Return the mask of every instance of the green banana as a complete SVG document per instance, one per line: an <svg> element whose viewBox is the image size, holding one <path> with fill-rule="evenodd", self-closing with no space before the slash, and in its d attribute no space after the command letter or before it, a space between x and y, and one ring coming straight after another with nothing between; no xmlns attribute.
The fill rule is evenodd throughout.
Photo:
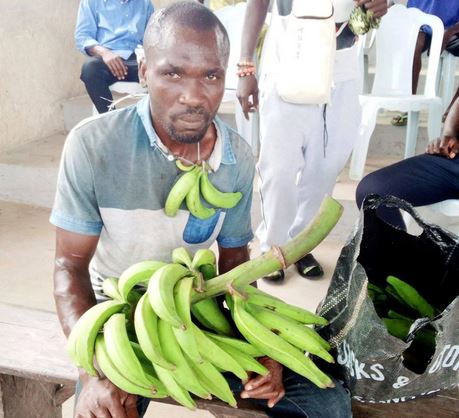
<svg viewBox="0 0 459 418"><path fill-rule="evenodd" d="M389 333L389 334L402 340L405 340L409 333L410 328L412 324L412 322L402 319L381 318L383 321Z"/></svg>
<svg viewBox="0 0 459 418"><path fill-rule="evenodd" d="M200 270L201 267L207 264L209 264L215 266L216 264L216 256L214 252L210 249L198 249L194 255L192 260L191 267L192 270Z"/></svg>
<svg viewBox="0 0 459 418"><path fill-rule="evenodd" d="M246 353L239 350L230 345L223 343L222 341L214 340L216 344L230 355L247 371L251 371L264 376L270 372L264 366L255 359Z"/></svg>
<svg viewBox="0 0 459 418"><path fill-rule="evenodd" d="M175 248L172 252L172 262L175 263L180 264L188 268L189 269L191 269L192 261L191 257L188 251L183 247L177 247L179 248Z"/></svg>
<svg viewBox="0 0 459 418"><path fill-rule="evenodd" d="M191 311L193 315L203 326L220 334L227 335L233 335L234 331L231 325L221 310L216 299L214 298L208 298L191 305Z"/></svg>
<svg viewBox="0 0 459 418"><path fill-rule="evenodd" d="M104 338L106 346L112 360L119 370L122 370L127 379L142 386L153 387L157 380L146 375L142 366L133 349L126 330L126 316L120 312L111 316L104 325Z"/></svg>
<svg viewBox="0 0 459 418"><path fill-rule="evenodd" d="M217 274L217 270L216 265L212 264L204 264L199 267L199 271L200 271L205 281L214 278Z"/></svg>
<svg viewBox="0 0 459 418"><path fill-rule="evenodd" d="M167 322L159 319L159 325L158 327L161 347L165 356L168 361L176 365L176 369L172 373L175 379L183 388L200 397L206 399L210 399L211 397L210 393L202 387L184 355L173 332L173 327Z"/></svg>
<svg viewBox="0 0 459 418"><path fill-rule="evenodd" d="M247 286L243 289L248 295L248 303L265 308L289 318L293 319L304 324L328 325L328 321L326 319L307 310L287 303L264 292L252 286Z"/></svg>
<svg viewBox="0 0 459 418"><path fill-rule="evenodd" d="M95 342L97 335L104 324L113 314L122 310L126 305L125 303L113 300L108 300L93 306L82 315L72 329L68 339L67 350L70 357L76 365L85 369L90 376L97 376L97 371L93 365L93 361Z"/></svg>
<svg viewBox="0 0 459 418"><path fill-rule="evenodd" d="M225 344L233 347L238 350L247 354L252 357L261 357L267 355L260 350L249 343L240 339L221 335L219 335L204 331L205 334L212 339L218 342L219 341Z"/></svg>
<svg viewBox="0 0 459 418"><path fill-rule="evenodd" d="M185 199L188 210L192 213L192 215L199 219L205 219L209 218L215 214L215 208L210 208L204 205L201 200L199 182L199 178L201 174L199 174L197 180L191 187L187 194ZM185 173L186 176L189 173Z"/></svg>
<svg viewBox="0 0 459 418"><path fill-rule="evenodd" d="M269 310L247 304L247 311L258 321L268 329L288 342L301 350L317 356L330 363L334 363L334 360L330 353L328 353L324 346L330 347L328 343L313 330L304 325L289 318L277 314Z"/></svg>
<svg viewBox="0 0 459 418"><path fill-rule="evenodd" d="M240 364L225 351L220 348L214 341L206 336L203 331L193 324L193 328L201 354L204 358L206 360L210 362L221 370L230 371L242 380L246 380L248 376L246 372Z"/></svg>
<svg viewBox="0 0 459 418"><path fill-rule="evenodd" d="M119 300L119 301L123 300L119 291L118 285L118 281L119 279L114 277L110 277L105 279L104 279L102 283L102 290L105 296L106 296L114 300Z"/></svg>
<svg viewBox="0 0 459 418"><path fill-rule="evenodd" d="M117 368L110 357L104 340L104 336L101 334L97 336L95 344L95 353L98 365L106 377L115 385L119 388L128 393L142 396L148 398L153 398L155 395L149 387L142 386L135 382L133 382L126 378Z"/></svg>
<svg viewBox="0 0 459 418"><path fill-rule="evenodd" d="M183 164L183 163L180 159L176 159L175 161L177 168L178 168L182 171L186 172L190 171L197 166L195 165L188 165L190 166Z"/></svg>
<svg viewBox="0 0 459 418"><path fill-rule="evenodd" d="M168 195L166 199L164 210L167 216L172 217L176 216L177 213L183 201L184 201L191 190L197 184L199 184L199 178L201 170L196 166L189 171L184 172L174 185Z"/></svg>
<svg viewBox="0 0 459 418"><path fill-rule="evenodd" d="M140 346L145 355L151 362L159 365L166 369L174 370L175 366L164 358L159 341L158 330L158 318L151 306L147 294L144 294L141 298L137 305L134 316L134 323L136 335Z"/></svg>
<svg viewBox="0 0 459 418"><path fill-rule="evenodd" d="M123 300L127 301L130 292L134 286L140 283L146 283L157 270L161 267L165 266L166 263L158 261L147 260L145 261L139 262L132 265L128 268L124 270L120 277L118 282L118 286L119 292Z"/></svg>
<svg viewBox="0 0 459 418"><path fill-rule="evenodd" d="M187 354L192 360L199 363L204 362L198 349L197 343L192 328L192 323L190 311L192 287L193 283L193 277L185 277L178 281L174 289L174 299L177 312L182 321L185 325L186 329L180 328L173 328L175 336L183 352Z"/></svg>
<svg viewBox="0 0 459 418"><path fill-rule="evenodd" d="M177 281L185 276L190 274L190 271L185 267L179 264L167 264L156 271L152 276L149 282L147 292L151 306L157 315L162 319L166 321L175 327L181 328L179 327L185 328L185 325L177 313L174 298L174 287Z"/></svg>
<svg viewBox="0 0 459 418"><path fill-rule="evenodd" d="M236 295L233 296L234 303L233 318L239 330L248 341L272 358L292 370L308 379L319 387L323 388L330 387L334 387L333 381L314 364L311 359L306 356L298 349L264 326L249 313L245 309L245 304L242 298Z"/></svg>
<svg viewBox="0 0 459 418"><path fill-rule="evenodd" d="M180 404L187 408L191 410L196 410L196 404L190 395L188 391L178 384L170 370L163 368L156 364L152 364L159 378L166 388L170 396Z"/></svg>
<svg viewBox="0 0 459 418"><path fill-rule="evenodd" d="M218 208L223 208L227 209L232 208L237 205L242 197L242 192L231 192L227 193L219 190L213 185L208 177L208 174L206 170L202 170L204 171L200 177L200 189L203 196L206 201L211 205Z"/></svg>
<svg viewBox="0 0 459 418"><path fill-rule="evenodd" d="M405 303L424 317L433 318L436 316L435 308L431 305L418 293L416 289L407 283L393 276L388 276L386 280L395 290L400 297Z"/></svg>
<svg viewBox="0 0 459 418"><path fill-rule="evenodd" d="M190 363L193 370L204 388L210 393L233 407L237 407L237 403L230 388L226 379L211 362L206 361L200 364L197 364L191 361Z"/></svg>

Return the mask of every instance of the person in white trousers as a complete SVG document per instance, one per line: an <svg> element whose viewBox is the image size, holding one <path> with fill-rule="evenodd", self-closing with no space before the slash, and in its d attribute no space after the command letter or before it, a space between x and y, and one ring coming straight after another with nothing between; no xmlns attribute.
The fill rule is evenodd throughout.
<svg viewBox="0 0 459 418"><path fill-rule="evenodd" d="M263 253L273 246L283 245L305 227L316 212L326 194L331 194L337 177L343 168L355 143L361 112L358 98L360 79L356 38L347 26L341 24L347 21L355 5L364 6L373 12L375 17L382 17L387 11L387 0L332 0L337 28L341 29L338 36L333 76L333 84L330 102L326 105L301 105L288 103L279 96L276 89L278 54L281 46L282 16L291 13L292 0L274 0L271 20L264 44L259 75L260 85L260 153L257 167L260 181L262 221L256 232ZM241 57L238 66L239 83L237 95L246 117L258 109L258 84L252 59L259 34L268 12L270 0L248 0L241 45ZM299 274L309 279L323 276L323 269L311 253L296 263ZM279 282L284 280L284 272L280 270L264 279Z"/></svg>

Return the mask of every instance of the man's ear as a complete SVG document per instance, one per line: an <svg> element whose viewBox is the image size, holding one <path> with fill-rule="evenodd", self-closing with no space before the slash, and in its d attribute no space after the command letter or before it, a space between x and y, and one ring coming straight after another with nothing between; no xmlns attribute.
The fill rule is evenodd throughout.
<svg viewBox="0 0 459 418"><path fill-rule="evenodd" d="M138 70L139 81L142 87L147 87L146 72L146 68L145 57L141 57L139 61L139 72Z"/></svg>

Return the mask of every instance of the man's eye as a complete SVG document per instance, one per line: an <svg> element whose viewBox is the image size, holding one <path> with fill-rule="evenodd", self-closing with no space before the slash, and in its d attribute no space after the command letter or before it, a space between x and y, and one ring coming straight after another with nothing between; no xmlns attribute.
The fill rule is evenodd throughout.
<svg viewBox="0 0 459 418"><path fill-rule="evenodd" d="M167 71L166 76L170 78L177 79L180 77L176 72L168 72Z"/></svg>
<svg viewBox="0 0 459 418"><path fill-rule="evenodd" d="M216 74L212 73L213 74L209 74L205 77L209 80L214 81L218 79L218 76Z"/></svg>

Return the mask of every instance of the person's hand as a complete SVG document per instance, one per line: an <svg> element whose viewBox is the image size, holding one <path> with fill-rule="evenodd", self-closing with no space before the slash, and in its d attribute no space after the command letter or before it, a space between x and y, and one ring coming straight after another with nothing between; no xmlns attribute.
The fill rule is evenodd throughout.
<svg viewBox="0 0 459 418"><path fill-rule="evenodd" d="M236 94L239 101L241 105L244 115L247 120L249 119L249 113L255 112L258 108L258 85L257 80L255 76L251 75L251 76L240 77L239 80Z"/></svg>
<svg viewBox="0 0 459 418"><path fill-rule="evenodd" d="M118 78L118 80L124 80L128 72L128 68L122 58L111 51L107 50L102 54L102 58L104 62L108 67L114 77Z"/></svg>
<svg viewBox="0 0 459 418"><path fill-rule="evenodd" d="M75 418L138 418L138 414L136 406L137 396L125 392L118 388L105 378L87 377L83 382L83 388L80 394L75 410Z"/></svg>
<svg viewBox="0 0 459 418"><path fill-rule="evenodd" d="M269 373L265 376L248 377L249 379L244 385L244 389L241 393L241 398L267 399L268 407L272 408L285 394L282 377L283 373L283 366L279 363L272 359L267 357L264 357L257 360L268 369Z"/></svg>
<svg viewBox="0 0 459 418"><path fill-rule="evenodd" d="M387 0L356 0L355 2L357 6L365 6L366 9L373 12L375 18L377 18L381 17L387 13L388 8L388 4Z"/></svg>
<svg viewBox="0 0 459 418"><path fill-rule="evenodd" d="M427 154L443 156L449 159L454 159L459 151L459 142L457 138L448 136L444 136L441 138L436 140L429 143L426 150Z"/></svg>

